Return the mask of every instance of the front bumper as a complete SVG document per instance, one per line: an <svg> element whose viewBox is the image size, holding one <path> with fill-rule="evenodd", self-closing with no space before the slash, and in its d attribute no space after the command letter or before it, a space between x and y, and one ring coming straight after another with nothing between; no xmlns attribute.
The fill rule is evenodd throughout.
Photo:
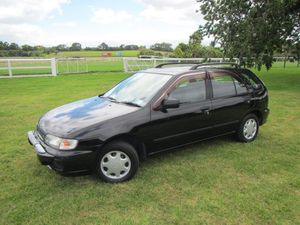
<svg viewBox="0 0 300 225"><path fill-rule="evenodd" d="M261 125L265 124L267 122L267 118L268 118L270 112L269 108L265 108L263 112L262 121L261 120Z"/></svg>
<svg viewBox="0 0 300 225"><path fill-rule="evenodd" d="M97 152L88 150L89 151L67 150L62 151L54 149L42 143L32 130L27 133L28 141L34 148L38 158L42 165L48 165L54 170L62 174L68 174L72 173L83 172L92 170L95 164Z"/></svg>

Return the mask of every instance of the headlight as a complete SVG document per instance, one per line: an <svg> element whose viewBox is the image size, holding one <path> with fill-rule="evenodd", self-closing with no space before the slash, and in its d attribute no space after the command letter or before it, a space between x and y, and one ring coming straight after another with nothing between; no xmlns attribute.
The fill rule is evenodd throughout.
<svg viewBox="0 0 300 225"><path fill-rule="evenodd" d="M70 150L76 148L77 144L78 144L78 140L66 139L61 138L48 134L47 136L46 134L45 140L46 144L47 144L57 149L64 150Z"/></svg>

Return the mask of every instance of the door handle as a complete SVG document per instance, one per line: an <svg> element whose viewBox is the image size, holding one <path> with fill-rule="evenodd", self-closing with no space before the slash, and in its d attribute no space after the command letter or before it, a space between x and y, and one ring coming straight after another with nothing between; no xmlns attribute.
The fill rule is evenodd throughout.
<svg viewBox="0 0 300 225"><path fill-rule="evenodd" d="M208 109L204 109L203 112L205 115L209 115L210 114L210 110Z"/></svg>
<svg viewBox="0 0 300 225"><path fill-rule="evenodd" d="M205 109L200 109L194 113L200 114L209 115L210 113L210 112L209 108L203 108Z"/></svg>

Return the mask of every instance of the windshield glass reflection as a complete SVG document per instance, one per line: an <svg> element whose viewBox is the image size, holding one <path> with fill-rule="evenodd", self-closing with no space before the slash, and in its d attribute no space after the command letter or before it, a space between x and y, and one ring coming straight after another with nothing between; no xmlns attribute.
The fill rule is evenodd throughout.
<svg viewBox="0 0 300 225"><path fill-rule="evenodd" d="M118 102L122 102L133 103L140 106L143 106L147 104L157 92L171 77L170 75L165 75L145 73L138 73L123 81L117 85L109 91L103 96L108 98L113 99Z"/></svg>

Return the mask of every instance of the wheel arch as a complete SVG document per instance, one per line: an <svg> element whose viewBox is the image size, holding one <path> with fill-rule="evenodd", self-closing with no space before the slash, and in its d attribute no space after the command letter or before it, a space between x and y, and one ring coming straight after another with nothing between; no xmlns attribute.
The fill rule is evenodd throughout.
<svg viewBox="0 0 300 225"><path fill-rule="evenodd" d="M261 124L262 126L263 116L263 115L261 111L257 109L253 110L246 114L249 115L247 114L252 114L256 115L259 121L258 121L260 126Z"/></svg>
<svg viewBox="0 0 300 225"><path fill-rule="evenodd" d="M107 145L107 144L112 142L115 141L123 141L128 143L132 145L136 150L140 160L142 161L146 159L147 157L147 153L145 144L138 138L131 134L125 133L123 134L119 134L110 138L105 141L103 146Z"/></svg>

